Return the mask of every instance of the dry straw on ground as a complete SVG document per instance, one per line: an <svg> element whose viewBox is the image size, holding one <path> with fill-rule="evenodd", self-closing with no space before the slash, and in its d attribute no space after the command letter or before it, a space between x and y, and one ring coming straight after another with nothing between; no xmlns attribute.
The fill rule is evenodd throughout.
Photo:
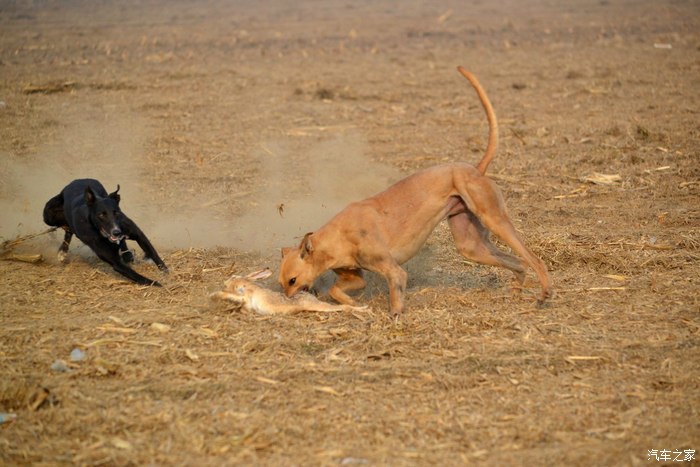
<svg viewBox="0 0 700 467"><path fill-rule="evenodd" d="M700 232L697 107L698 16L691 3L521 2L506 0L491 4L374 3L370 4L273 2L263 11L256 2L12 3L0 8L0 200L2 241L42 231L41 208L71 177L94 176L123 190L122 206L152 238L172 272L163 277L152 264L136 263L137 270L164 283L162 290L127 283L75 242L67 266L54 261L61 232L22 242L11 254L43 256L44 262L0 261L0 463L11 465L645 465L650 450L699 450ZM363 185L446 161L480 159L488 129L476 97L454 69L460 63L475 72L490 95L501 123L501 146L489 172L505 192L510 213L529 244L550 265L557 295L541 309L535 305L536 284L530 279L515 297L506 272L465 262L454 251L448 227L441 225L418 256L408 263L407 313L397 322L387 315L386 286L374 276L360 300L372 310L262 317L208 301L228 276L277 266L279 251L328 218L336 206L374 186Z"/></svg>

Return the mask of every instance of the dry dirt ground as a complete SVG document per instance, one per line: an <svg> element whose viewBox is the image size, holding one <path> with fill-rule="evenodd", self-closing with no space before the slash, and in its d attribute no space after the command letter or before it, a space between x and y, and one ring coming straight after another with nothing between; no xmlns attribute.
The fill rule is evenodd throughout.
<svg viewBox="0 0 700 467"><path fill-rule="evenodd" d="M166 285L163 289L135 286L114 273L76 240L67 266L56 262L57 232L26 241L2 255L43 253L44 262L0 261L0 412L13 419L0 424L0 463L50 465L251 465L658 465L648 452L700 450L700 6L696 0L368 1L0 1L0 192L2 241L43 231L41 209L70 179L89 176L101 178L110 190L121 183L122 206L149 235L171 269L167 277L143 261L136 268ZM521 297L511 296L508 272L465 262L454 250L447 227L440 225L419 256L409 263L408 311L396 322L387 315L386 286L375 277L359 300L373 309L354 313L312 313L266 318L210 303L207 297L231 274L279 265L279 247L294 245L349 200L360 198L415 170L446 161L479 161L486 143L487 123L475 94L454 68L460 64L475 72L490 95L501 124L501 146L489 172L504 190L512 217L530 245L549 265L557 295L542 308L533 303L537 287L531 276ZM84 352L84 360L71 361L74 348Z"/></svg>

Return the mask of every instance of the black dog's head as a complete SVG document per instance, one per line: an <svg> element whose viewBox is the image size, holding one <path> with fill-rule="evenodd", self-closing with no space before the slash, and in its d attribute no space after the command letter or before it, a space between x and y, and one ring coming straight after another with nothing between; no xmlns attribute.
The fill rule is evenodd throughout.
<svg viewBox="0 0 700 467"><path fill-rule="evenodd" d="M85 200L88 207L90 221L94 227L98 229L101 234L111 242L118 244L124 237L120 225L121 212L119 207L120 195L118 194L119 188L119 184L117 190L105 197L101 197L95 194L89 186L85 190Z"/></svg>

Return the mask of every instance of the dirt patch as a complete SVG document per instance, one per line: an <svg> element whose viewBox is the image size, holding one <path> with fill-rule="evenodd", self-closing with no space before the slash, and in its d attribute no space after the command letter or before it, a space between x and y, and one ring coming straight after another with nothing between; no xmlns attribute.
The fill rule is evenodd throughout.
<svg viewBox="0 0 700 467"><path fill-rule="evenodd" d="M0 261L0 413L17 415L0 426L0 459L7 464L128 464L403 465L500 464L635 465L646 462L650 451L699 449L700 182L697 78L700 68L700 23L695 2L503 2L457 2L88 2L0 3L0 235L3 240L42 231L42 205L73 178L97 177L110 189L121 184L122 208L144 228L172 270L166 277L144 261L134 267L166 285L162 290L127 283L76 241L67 266L54 261L61 235L48 234L24 243L15 253L43 253L45 262ZM454 67L463 65L479 77L494 105L501 127L501 146L489 172L504 190L511 215L532 249L549 264L557 295L542 309L533 302L538 287L531 277L521 297L511 295L507 272L468 263L456 255L447 226L439 226L419 255L408 263L407 313L397 322L387 316L386 284L373 276L360 301L373 309L354 313L321 313L262 318L210 303L207 297L231 274L278 266L280 246L292 246L346 203L365 196L418 169L446 161L478 162L486 145L487 123L475 94Z"/></svg>

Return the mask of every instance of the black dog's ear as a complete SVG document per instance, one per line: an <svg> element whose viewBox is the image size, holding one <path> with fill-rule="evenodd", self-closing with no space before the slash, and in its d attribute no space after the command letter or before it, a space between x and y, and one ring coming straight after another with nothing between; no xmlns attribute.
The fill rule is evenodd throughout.
<svg viewBox="0 0 700 467"><path fill-rule="evenodd" d="M118 193L120 189L120 185L118 183L116 191L113 191L115 192L109 194L109 197L116 201L118 204L120 201L120 196Z"/></svg>
<svg viewBox="0 0 700 467"><path fill-rule="evenodd" d="M86 187L84 196L87 205L90 206L94 204L96 197L94 193L90 187L88 187L90 186Z"/></svg>

